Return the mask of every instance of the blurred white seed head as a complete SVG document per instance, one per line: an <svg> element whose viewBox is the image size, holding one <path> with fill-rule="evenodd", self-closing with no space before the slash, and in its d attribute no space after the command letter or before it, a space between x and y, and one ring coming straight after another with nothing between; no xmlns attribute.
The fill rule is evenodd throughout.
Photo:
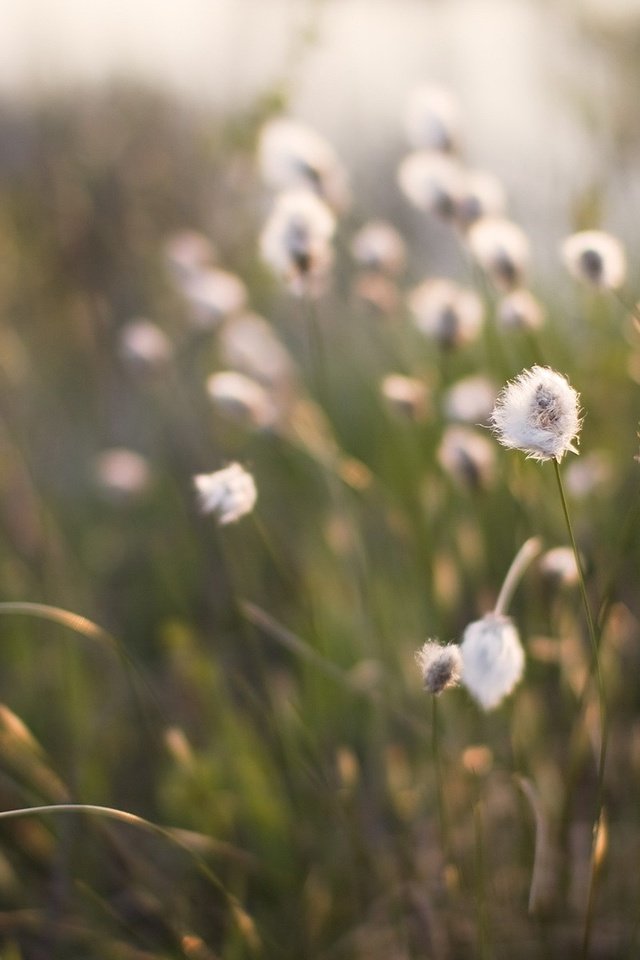
<svg viewBox="0 0 640 960"><path fill-rule="evenodd" d="M461 286L452 281L437 278L425 281L409 293L408 305L413 317L415 325L424 335L436 341L440 347L452 349L474 341L481 331L484 317L484 309L481 299L474 291Z"/></svg>
<svg viewBox="0 0 640 960"><path fill-rule="evenodd" d="M401 190L407 199L416 207L423 212L434 215L446 221L454 220L463 190L463 174L459 163L452 157L432 151L421 150L409 154L401 163L398 169L398 182Z"/></svg>
<svg viewBox="0 0 640 960"><path fill-rule="evenodd" d="M523 451L531 458L542 461L554 458L559 462L569 452L578 453L573 441L578 437L581 426L578 394L564 376L550 369L536 365L530 369L522 371L515 380L508 382L497 400L491 418L491 424L499 442L506 447Z"/></svg>
<svg viewBox="0 0 640 960"><path fill-rule="evenodd" d="M261 254L265 262L284 283L293 294L299 296L307 295L319 296L326 287L333 260L331 241L335 228L335 218L327 205L313 194L297 188L280 194L266 223L260 238Z"/></svg>
<svg viewBox="0 0 640 960"><path fill-rule="evenodd" d="M576 279L596 288L605 289L618 289L626 280L626 255L623 245L617 238L606 232L597 230L587 230L578 232L566 238L560 247L562 259L569 273Z"/></svg>
<svg viewBox="0 0 640 960"><path fill-rule="evenodd" d="M165 260L175 281L179 285L194 274L213 265L217 258L215 248L210 240L203 234L197 231L184 229L171 234L165 241L164 250Z"/></svg>
<svg viewBox="0 0 640 960"><path fill-rule="evenodd" d="M209 268L192 272L181 284L181 291L190 308L190 316L194 326L204 330L216 328L223 319L244 309L247 301L247 291L243 282L234 274L222 269Z"/></svg>
<svg viewBox="0 0 640 960"><path fill-rule="evenodd" d="M579 460L568 465L564 474L564 479L567 490L574 499L584 499L596 494L611 481L614 475L613 467L609 454L603 450L592 450Z"/></svg>
<svg viewBox="0 0 640 960"><path fill-rule="evenodd" d="M389 276L374 270L366 270L358 273L353 284L353 291L356 298L377 312L386 315L391 315L397 311L401 299L397 282Z"/></svg>
<svg viewBox="0 0 640 960"><path fill-rule="evenodd" d="M502 291L510 291L522 285L525 279L529 264L530 254L530 246L527 236L518 225L503 217L485 216L475 221L468 230L466 237L471 254L475 260L495 287Z"/></svg>
<svg viewBox="0 0 640 960"><path fill-rule="evenodd" d="M429 82L418 86L409 94L404 120L406 132L409 142L413 148L448 152L457 149L460 137L460 111L458 99L451 91L444 87Z"/></svg>
<svg viewBox="0 0 640 960"><path fill-rule="evenodd" d="M514 329L535 331L543 326L545 318L544 309L538 300L528 289L518 289L504 295L500 300L497 306L497 322L505 331Z"/></svg>
<svg viewBox="0 0 640 960"><path fill-rule="evenodd" d="M257 490L253 476L238 463L235 462L220 470L209 474L201 474L193 478L202 512L214 514L219 524L224 525L235 522L253 510L257 499Z"/></svg>
<svg viewBox="0 0 640 960"><path fill-rule="evenodd" d="M389 374L382 379L380 387L382 395L392 411L402 417L414 421L420 421L426 418L428 402L428 392L426 384L420 379L399 374Z"/></svg>
<svg viewBox="0 0 640 960"><path fill-rule="evenodd" d="M218 341L221 360L227 366L254 378L272 391L290 390L295 379L295 367L293 359L266 319L254 313L243 313L228 320L221 328Z"/></svg>
<svg viewBox="0 0 640 960"><path fill-rule="evenodd" d="M365 224L354 236L351 245L351 252L358 265L367 270L376 271L395 277L402 273L406 260L406 244L399 232L390 223L380 220L372 220Z"/></svg>
<svg viewBox="0 0 640 960"><path fill-rule="evenodd" d="M208 394L215 407L222 415L244 427L258 429L271 427L277 418L277 411L267 391L260 383L241 373L234 371L222 371L213 374L207 379L206 386Z"/></svg>
<svg viewBox="0 0 640 960"><path fill-rule="evenodd" d="M461 645L462 661L462 681L474 698L485 711L493 710L511 693L523 676L525 657L517 629L510 618L489 613L481 619L470 624L465 629Z"/></svg>
<svg viewBox="0 0 640 960"><path fill-rule="evenodd" d="M573 586L579 582L579 573L573 549L567 546L559 546L546 551L540 559L539 566L541 573L547 578L565 586Z"/></svg>
<svg viewBox="0 0 640 960"><path fill-rule="evenodd" d="M437 459L443 469L459 487L469 490L485 489L490 488L495 478L496 459L494 446L487 437L467 426L454 425L446 428L437 452Z"/></svg>
<svg viewBox="0 0 640 960"><path fill-rule="evenodd" d="M444 413L449 420L472 424L482 424L488 422L495 403L498 392L496 385L485 376L478 374L463 378L454 383L446 392L443 399Z"/></svg>
<svg viewBox="0 0 640 960"><path fill-rule="evenodd" d="M124 325L120 331L119 338L119 353L124 362L137 369L146 370L157 370L165 368L171 358L173 351L171 341L158 325L150 320L143 318L136 318Z"/></svg>
<svg viewBox="0 0 640 960"><path fill-rule="evenodd" d="M432 694L437 695L450 687L455 686L459 683L462 670L462 658L460 648L457 644L443 645L435 641L426 641L414 656L421 672L425 690Z"/></svg>
<svg viewBox="0 0 640 960"><path fill-rule="evenodd" d="M93 474L98 488L107 498L119 501L132 499L144 493L149 487L151 476L150 468L147 460L137 452L124 447L114 447L102 451L93 460Z"/></svg>
<svg viewBox="0 0 640 960"><path fill-rule="evenodd" d="M456 220L465 231L471 224L484 217L502 218L506 210L506 195L501 181L491 173L480 170L464 170L462 174L461 185L456 212Z"/></svg>
<svg viewBox="0 0 640 960"><path fill-rule="evenodd" d="M304 187L316 193L335 210L344 210L349 204L350 199L347 175L331 144L315 130L300 122L284 117L279 117L268 121L261 130L258 147L258 161L261 175L266 184L277 191L298 187Z"/></svg>

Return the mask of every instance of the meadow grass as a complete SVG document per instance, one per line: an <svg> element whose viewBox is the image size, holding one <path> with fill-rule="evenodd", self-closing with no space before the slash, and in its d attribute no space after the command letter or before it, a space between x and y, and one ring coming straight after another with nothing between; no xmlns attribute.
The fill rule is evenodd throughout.
<svg viewBox="0 0 640 960"><path fill-rule="evenodd" d="M451 274L481 297L486 319L479 336L458 343L450 316L444 343L415 329L405 294L430 274L362 273L348 250L351 236L377 210L340 213L328 288L318 297L292 296L260 261L258 240L270 205L255 162L261 124L283 105L268 100L227 121L144 90L126 88L1 110L0 207L0 530L0 949L5 960L102 957L120 960L463 958L634 957L638 949L640 750L638 550L637 376L640 339L624 305L612 294L582 290L562 273L533 287L548 316L541 329L502 329L496 321L499 293L461 247ZM493 444L495 457L486 475L466 459L458 470L441 456L452 388L470 376L486 376L495 389L537 362L565 373L580 395L585 417L578 457L558 465L567 501L559 498L554 468ZM526 675L499 708L485 714L462 686L433 698L423 690L414 652L429 638L459 642L467 626L493 609L514 555L533 536L547 548L570 545L565 505L585 580L546 576L537 561L524 573L508 607L526 650ZM197 231L217 248L198 269L233 271L246 286L248 307L264 316L290 364L284 375L264 372L265 344L236 367L256 367L277 414L259 412L242 397L212 405L204 385L211 373L231 367L224 331L234 322L209 298L206 308L167 260L166 241L184 230ZM199 509L193 479L235 461L251 470L259 495L253 513L223 527ZM169 339L169 358L124 356L121 330L139 316L154 320ZM416 378L427 387L425 408L403 411L383 398L379 382L390 372ZM108 475L95 458L115 448L135 452L145 460L118 459ZM404 223L410 220L390 170L388 186Z"/></svg>

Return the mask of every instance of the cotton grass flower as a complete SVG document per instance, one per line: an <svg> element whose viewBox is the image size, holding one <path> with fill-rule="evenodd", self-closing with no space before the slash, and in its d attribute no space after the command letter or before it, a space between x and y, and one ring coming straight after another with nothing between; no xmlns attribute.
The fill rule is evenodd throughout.
<svg viewBox="0 0 640 960"><path fill-rule="evenodd" d="M442 645L434 641L426 641L414 656L421 672L425 690L434 695L438 695L448 688L455 686L459 683L462 670L462 657L460 647L455 644Z"/></svg>
<svg viewBox="0 0 640 960"><path fill-rule="evenodd" d="M562 259L568 271L575 279L595 288L615 290L622 286L625 281L627 271L625 249L617 238L606 232L597 230L579 231L568 237L562 242L560 250Z"/></svg>
<svg viewBox="0 0 640 960"><path fill-rule="evenodd" d="M530 260L530 246L527 236L518 225L503 217L484 216L472 224L466 236L467 243L472 256L497 289L507 292L523 285Z"/></svg>
<svg viewBox="0 0 640 960"><path fill-rule="evenodd" d="M408 303L416 328L426 336L434 340L444 349L453 349L474 341L480 333L484 317L484 311L481 299L475 292L449 280L437 278L425 281L409 293Z"/></svg>
<svg viewBox="0 0 640 960"><path fill-rule="evenodd" d="M420 150L409 154L401 163L398 169L398 183L403 194L415 207L423 212L436 216L446 221L450 221L455 218L463 190L463 180L462 169L458 161L446 155L426 150Z"/></svg>
<svg viewBox="0 0 640 960"><path fill-rule="evenodd" d="M96 483L100 491L107 499L120 502L132 500L140 496L148 489L151 479L151 472L148 461L140 454L126 447L113 447L104 450L95 457L93 463L93 472Z"/></svg>
<svg viewBox="0 0 640 960"><path fill-rule="evenodd" d="M171 342L167 336L156 323L145 318L137 318L128 322L120 331L118 348L120 356L125 363L136 369L147 371L160 370L165 368L171 358L173 351Z"/></svg>
<svg viewBox="0 0 640 960"><path fill-rule="evenodd" d="M226 318L244 309L247 302L247 292L245 284L238 276L226 270L215 268L208 268L195 271L184 278L180 285L181 292L190 307L190 318L194 326L203 330L214 329Z"/></svg>
<svg viewBox="0 0 640 960"><path fill-rule="evenodd" d="M437 452L437 459L443 469L460 488L473 491L490 488L495 477L495 453L494 446L487 437L470 427L459 425L452 425L445 430Z"/></svg>
<svg viewBox="0 0 640 960"><path fill-rule="evenodd" d="M462 656L462 681L474 698L485 711L493 710L511 693L521 679L524 671L525 657L517 629L510 618L493 612L468 625L464 632L460 649Z"/></svg>
<svg viewBox="0 0 640 960"><path fill-rule="evenodd" d="M498 303L496 316L498 324L503 330L521 330L536 331L543 326L545 318L545 311L537 299L528 289L517 289L503 296Z"/></svg>
<svg viewBox="0 0 640 960"><path fill-rule="evenodd" d="M455 95L445 87L431 83L424 83L415 88L409 95L405 115L405 128L409 142L415 148L447 152L454 151L458 146L460 135L460 110L459 103Z"/></svg>
<svg viewBox="0 0 640 960"><path fill-rule="evenodd" d="M257 499L257 490L253 476L238 463L234 462L222 469L209 474L201 474L193 478L202 512L214 514L219 524L224 525L235 522L253 510Z"/></svg>
<svg viewBox="0 0 640 960"><path fill-rule="evenodd" d="M244 374L234 371L221 371L213 374L207 379L206 386L207 392L216 409L220 411L222 415L246 428L264 429L273 425L277 418L277 411L266 389L260 384Z"/></svg>
<svg viewBox="0 0 640 960"><path fill-rule="evenodd" d="M354 236L351 245L351 252L358 265L367 270L384 273L394 277L402 273L406 262L406 245L403 238L393 225L385 221L379 220L373 220L366 223Z"/></svg>
<svg viewBox="0 0 640 960"><path fill-rule="evenodd" d="M464 231L482 217L503 217L506 209L506 197L503 185L499 179L491 173L481 170L463 170L461 186L456 211L456 220Z"/></svg>
<svg viewBox="0 0 640 960"><path fill-rule="evenodd" d="M456 381L445 393L443 399L443 409L448 420L472 424L483 424L488 422L498 394L498 387L483 374L474 374Z"/></svg>
<svg viewBox="0 0 640 960"><path fill-rule="evenodd" d="M567 452L578 452L572 441L578 437L581 426L578 395L564 376L548 368L536 366L524 371L514 380L507 383L497 400L491 418L491 425L500 443L506 447L523 451L531 458L541 461L554 459L559 463Z"/></svg>
<svg viewBox="0 0 640 960"><path fill-rule="evenodd" d="M390 410L402 418L414 421L421 421L425 419L427 413L428 397L427 385L420 379L399 374L388 374L383 379L380 386L381 392Z"/></svg>
<svg viewBox="0 0 640 960"><path fill-rule="evenodd" d="M329 207L315 195L304 190L297 189L284 192L277 199L260 237L260 249L263 260L280 278L294 295L318 296L325 290L333 260L331 241L335 228L335 219Z"/></svg>
<svg viewBox="0 0 640 960"><path fill-rule="evenodd" d="M269 186L279 191L299 187L304 187L316 193L334 209L339 211L346 208L350 201L347 175L332 145L314 129L298 121L284 117L278 117L268 121L261 130L258 147L258 162L262 177Z"/></svg>
<svg viewBox="0 0 640 960"><path fill-rule="evenodd" d="M185 280L204 269L210 267L216 262L217 256L215 248L211 241L203 233L193 230L184 229L171 234L165 242L164 247L165 260L178 286Z"/></svg>

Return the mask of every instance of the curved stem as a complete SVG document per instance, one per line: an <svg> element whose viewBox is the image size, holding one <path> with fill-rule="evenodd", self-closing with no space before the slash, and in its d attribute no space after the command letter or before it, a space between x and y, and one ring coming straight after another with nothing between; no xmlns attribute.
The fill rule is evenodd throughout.
<svg viewBox="0 0 640 960"><path fill-rule="evenodd" d="M532 537L525 542L516 555L508 571L496 601L493 613L497 616L505 615L515 590L526 568L540 551L543 543L539 537Z"/></svg>

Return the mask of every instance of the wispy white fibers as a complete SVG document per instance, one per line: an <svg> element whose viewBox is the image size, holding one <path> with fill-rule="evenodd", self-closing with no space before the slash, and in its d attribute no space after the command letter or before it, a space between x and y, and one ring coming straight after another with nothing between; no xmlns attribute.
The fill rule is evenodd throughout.
<svg viewBox="0 0 640 960"><path fill-rule="evenodd" d="M422 674L424 689L436 696L446 689L459 683L462 669L462 658L460 648L457 644L443 645L435 641L427 641L416 653L415 657Z"/></svg>
<svg viewBox="0 0 640 960"><path fill-rule="evenodd" d="M499 442L506 447L521 450L531 458L542 461L553 459L559 462L567 452L578 452L573 442L578 436L582 423L579 407L579 396L564 376L550 369L536 365L507 384L498 398L491 417L491 424Z"/></svg>
<svg viewBox="0 0 640 960"><path fill-rule="evenodd" d="M238 463L234 462L227 467L209 474L203 474L193 477L202 512L213 514L221 525L235 522L253 510L257 499L257 490L253 476Z"/></svg>

